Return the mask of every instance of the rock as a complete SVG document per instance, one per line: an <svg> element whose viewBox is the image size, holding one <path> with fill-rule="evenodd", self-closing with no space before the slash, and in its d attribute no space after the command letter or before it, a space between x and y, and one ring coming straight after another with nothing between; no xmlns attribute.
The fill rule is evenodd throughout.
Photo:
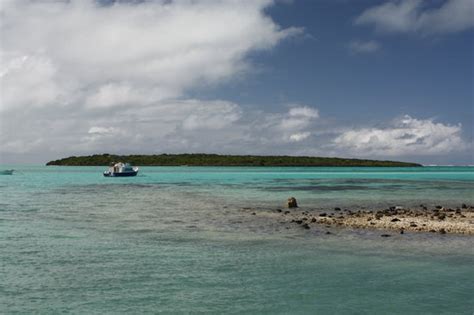
<svg viewBox="0 0 474 315"><path fill-rule="evenodd" d="M337 211L341 211L341 208L337 207L335 207L334 210Z"/></svg>
<svg viewBox="0 0 474 315"><path fill-rule="evenodd" d="M329 231L326 231L325 235L326 233L326 235L333 234Z"/></svg>
<svg viewBox="0 0 474 315"><path fill-rule="evenodd" d="M302 224L304 222L301 220L294 220L294 222L298 224Z"/></svg>
<svg viewBox="0 0 474 315"><path fill-rule="evenodd" d="M404 234L404 230L402 228L400 231L400 234Z"/></svg>
<svg viewBox="0 0 474 315"><path fill-rule="evenodd" d="M320 213L319 215L320 217L324 217L328 214L324 213Z"/></svg>
<svg viewBox="0 0 474 315"><path fill-rule="evenodd" d="M390 221L392 222L396 222L401 221L397 218L395 218Z"/></svg>
<svg viewBox="0 0 474 315"><path fill-rule="evenodd" d="M467 209L468 208L466 204L462 204L461 208L463 209Z"/></svg>
<svg viewBox="0 0 474 315"><path fill-rule="evenodd" d="M256 215L256 213L254 212L251 213L252 215Z"/></svg>
<svg viewBox="0 0 474 315"><path fill-rule="evenodd" d="M446 217L446 215L442 213L443 214L439 214L438 217L439 220L444 220Z"/></svg>
<svg viewBox="0 0 474 315"><path fill-rule="evenodd" d="M392 235L388 234L382 234L381 237L389 237Z"/></svg>
<svg viewBox="0 0 474 315"><path fill-rule="evenodd" d="M288 197L287 204L288 208L296 208L298 207L296 199L294 197L290 197L289 199Z"/></svg>
<svg viewBox="0 0 474 315"><path fill-rule="evenodd" d="M285 211L284 213L285 215L290 213L290 211Z"/></svg>
<svg viewBox="0 0 474 315"><path fill-rule="evenodd" d="M282 209L276 209L276 213L277 212L281 213L282 211Z"/></svg>
<svg viewBox="0 0 474 315"><path fill-rule="evenodd" d="M313 217L311 220L311 222L314 222L312 223L316 222L316 218Z"/></svg>
<svg viewBox="0 0 474 315"><path fill-rule="evenodd" d="M446 234L447 233L445 229L443 228L442 227L439 231L440 234Z"/></svg>
<svg viewBox="0 0 474 315"><path fill-rule="evenodd" d="M306 223L301 226L306 229L310 229L310 226Z"/></svg>
<svg viewBox="0 0 474 315"><path fill-rule="evenodd" d="M442 209L442 206L438 205L434 208L438 209Z"/></svg>
<svg viewBox="0 0 474 315"><path fill-rule="evenodd" d="M430 230L429 231L429 232L434 233L436 232L436 230L432 229Z"/></svg>

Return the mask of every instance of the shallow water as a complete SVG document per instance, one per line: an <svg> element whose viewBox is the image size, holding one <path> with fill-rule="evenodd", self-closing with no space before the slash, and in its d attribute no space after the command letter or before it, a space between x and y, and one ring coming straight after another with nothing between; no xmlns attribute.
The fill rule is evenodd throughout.
<svg viewBox="0 0 474 315"><path fill-rule="evenodd" d="M336 314L373 313L416 314L424 313L471 314L474 310L474 242L472 237L409 233L381 239L379 231L355 231L331 229L332 234L325 235L326 228L306 230L260 216L260 211L281 207L288 196L295 196L303 209L323 209L330 207L368 208L418 204L459 206L463 203L474 204L474 168L448 167L402 168L238 168L176 167L143 167L136 178L103 178L103 167L5 167L18 169L13 176L0 176L0 279L0 310L6 313L175 313ZM246 207L258 213L252 217Z"/></svg>

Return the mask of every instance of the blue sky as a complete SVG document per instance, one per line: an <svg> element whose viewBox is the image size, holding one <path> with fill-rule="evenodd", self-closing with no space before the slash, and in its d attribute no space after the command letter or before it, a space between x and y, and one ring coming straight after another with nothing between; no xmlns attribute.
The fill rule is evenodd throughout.
<svg viewBox="0 0 474 315"><path fill-rule="evenodd" d="M391 119L395 116L406 114L424 118L434 117L449 123L462 123L467 137L473 124L473 35L472 28L461 32L431 35L413 34L377 34L372 26L354 26L355 19L366 9L384 1L295 1L291 4L273 6L268 11L274 20L283 27L300 26L305 28L305 36L282 43L275 51L261 53L254 57L254 62L261 67L260 72L237 85L222 87L211 93L241 103L260 103L274 109L275 103L282 107L288 102L314 105L328 116L356 123ZM377 42L379 46L377 51L365 53L353 53L349 47L352 40Z"/></svg>
<svg viewBox="0 0 474 315"><path fill-rule="evenodd" d="M72 154L195 152L340 156L415 161L427 164L474 164L472 148L473 120L473 0L317 1L136 1L132 2L56 1L6 1L2 9L2 78L0 153L1 163L40 163Z"/></svg>

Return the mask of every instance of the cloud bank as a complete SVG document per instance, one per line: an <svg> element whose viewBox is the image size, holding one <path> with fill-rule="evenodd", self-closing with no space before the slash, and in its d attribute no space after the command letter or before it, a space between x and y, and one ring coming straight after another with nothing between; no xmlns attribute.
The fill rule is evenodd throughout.
<svg viewBox="0 0 474 315"><path fill-rule="evenodd" d="M84 106L90 108L106 108L129 105L137 106L152 104L163 100L182 97L190 88L220 83L248 70L251 66L245 57L251 52L270 49L282 40L303 31L297 28L282 29L262 12L272 2L263 0L243 2L229 1L148 1L138 4L118 2L104 7L90 0L60 1L35 1L19 0L3 3L1 11L2 47L2 95L1 110L30 107L61 106Z"/></svg>
<svg viewBox="0 0 474 315"><path fill-rule="evenodd" d="M461 137L461 125L448 125L435 122L431 119L420 120L406 115L403 118L397 119L389 126L385 128L365 128L346 131L334 139L334 144L341 148L345 148L356 155L397 156L418 156L434 154L440 154L465 150L467 146Z"/></svg>

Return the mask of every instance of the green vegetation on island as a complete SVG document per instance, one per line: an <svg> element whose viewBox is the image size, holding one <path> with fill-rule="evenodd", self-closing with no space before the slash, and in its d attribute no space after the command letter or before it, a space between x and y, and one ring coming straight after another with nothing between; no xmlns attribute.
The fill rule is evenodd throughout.
<svg viewBox="0 0 474 315"><path fill-rule="evenodd" d="M305 166L348 167L412 167L421 166L420 164L403 162L374 160L353 159L326 157L294 156L266 156L244 155L191 154L171 154L149 155L122 155L100 154L102 155L80 156L73 156L49 162L45 165L78 166L106 166L113 162L127 162L137 166L280 166L284 167L293 166Z"/></svg>

